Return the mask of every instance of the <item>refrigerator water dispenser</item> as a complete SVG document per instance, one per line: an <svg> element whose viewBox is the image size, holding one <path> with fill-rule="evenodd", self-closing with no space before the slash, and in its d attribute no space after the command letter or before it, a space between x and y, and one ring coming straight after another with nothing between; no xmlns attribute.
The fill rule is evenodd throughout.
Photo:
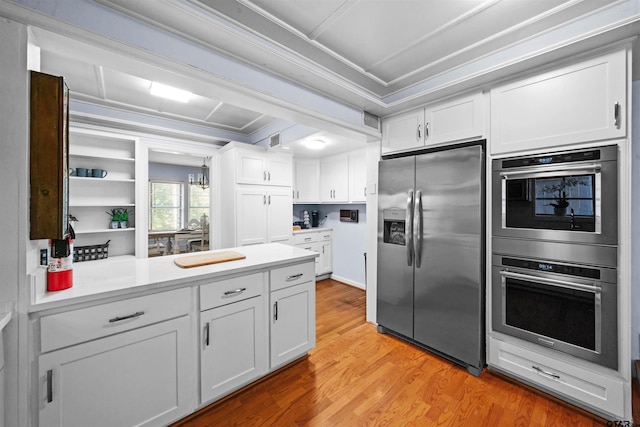
<svg viewBox="0 0 640 427"><path fill-rule="evenodd" d="M398 245L406 245L405 232L405 221L406 211L404 210L394 209L392 210L384 210L383 215L384 230L383 233L383 242L386 243Z"/></svg>

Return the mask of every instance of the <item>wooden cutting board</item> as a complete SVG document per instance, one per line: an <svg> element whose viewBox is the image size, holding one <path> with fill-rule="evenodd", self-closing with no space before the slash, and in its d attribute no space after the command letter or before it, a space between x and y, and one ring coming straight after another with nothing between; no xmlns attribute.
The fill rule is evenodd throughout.
<svg viewBox="0 0 640 427"><path fill-rule="evenodd" d="M222 251L220 252L210 253L186 256L177 258L174 259L174 263L181 268L189 268L237 260L246 258L246 256L240 253L233 251Z"/></svg>

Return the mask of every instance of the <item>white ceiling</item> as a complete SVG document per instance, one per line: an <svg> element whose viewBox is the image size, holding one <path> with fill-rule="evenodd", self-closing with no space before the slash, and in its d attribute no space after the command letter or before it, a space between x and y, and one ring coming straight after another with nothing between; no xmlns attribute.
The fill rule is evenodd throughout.
<svg viewBox="0 0 640 427"><path fill-rule="evenodd" d="M616 4L616 0L250 0L157 0L153 1L95 0L99 4L227 56L350 105L381 116L401 110L405 101L415 99L421 84L444 75L499 51ZM40 49L43 72L65 75L75 99L158 117L188 122L245 136L253 134L276 120L268 111L256 111L231 105L211 96L212 90L197 92L194 101L184 104L164 101L147 94L151 79L163 78L170 85L173 75L162 75L162 70L112 58L44 31L35 32Z"/></svg>

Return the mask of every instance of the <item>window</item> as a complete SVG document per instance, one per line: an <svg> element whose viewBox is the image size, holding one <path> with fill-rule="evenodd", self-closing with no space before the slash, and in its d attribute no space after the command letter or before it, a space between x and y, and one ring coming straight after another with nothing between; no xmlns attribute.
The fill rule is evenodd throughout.
<svg viewBox="0 0 640 427"><path fill-rule="evenodd" d="M189 188L189 202L188 223L192 223L192 220L197 220L199 224L201 221L202 215L206 215L207 219L209 216L209 208L210 204L209 193L209 189L203 189L196 185L191 185Z"/></svg>
<svg viewBox="0 0 640 427"><path fill-rule="evenodd" d="M183 228L183 191L184 184L181 182L159 181L149 181L149 230L154 231L177 230Z"/></svg>

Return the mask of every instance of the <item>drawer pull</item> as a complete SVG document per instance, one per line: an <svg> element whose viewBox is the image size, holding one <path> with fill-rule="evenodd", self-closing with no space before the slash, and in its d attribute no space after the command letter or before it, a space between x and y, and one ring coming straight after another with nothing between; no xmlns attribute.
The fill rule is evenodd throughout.
<svg viewBox="0 0 640 427"><path fill-rule="evenodd" d="M294 275L288 276L287 276L286 280L289 281L296 280L303 276L303 273L299 273Z"/></svg>
<svg viewBox="0 0 640 427"><path fill-rule="evenodd" d="M305 241L310 241L313 239L311 237L307 237L306 239L305 237Z"/></svg>
<svg viewBox="0 0 640 427"><path fill-rule="evenodd" d="M138 311L138 312L128 315L120 317L115 317L111 319L109 319L109 323L112 323L135 318L139 317L145 314L145 312L143 311Z"/></svg>
<svg viewBox="0 0 640 427"><path fill-rule="evenodd" d="M240 288L230 291L225 291L224 294L226 296L239 294L247 290L246 286L242 288Z"/></svg>
<svg viewBox="0 0 640 427"><path fill-rule="evenodd" d="M53 377L53 370L51 369L47 371L47 402L50 403L53 401L53 383L52 385Z"/></svg>
<svg viewBox="0 0 640 427"><path fill-rule="evenodd" d="M537 366L533 365L532 368L538 372L538 373L543 374L550 377L554 379L560 379L560 376L551 372L546 371Z"/></svg>

